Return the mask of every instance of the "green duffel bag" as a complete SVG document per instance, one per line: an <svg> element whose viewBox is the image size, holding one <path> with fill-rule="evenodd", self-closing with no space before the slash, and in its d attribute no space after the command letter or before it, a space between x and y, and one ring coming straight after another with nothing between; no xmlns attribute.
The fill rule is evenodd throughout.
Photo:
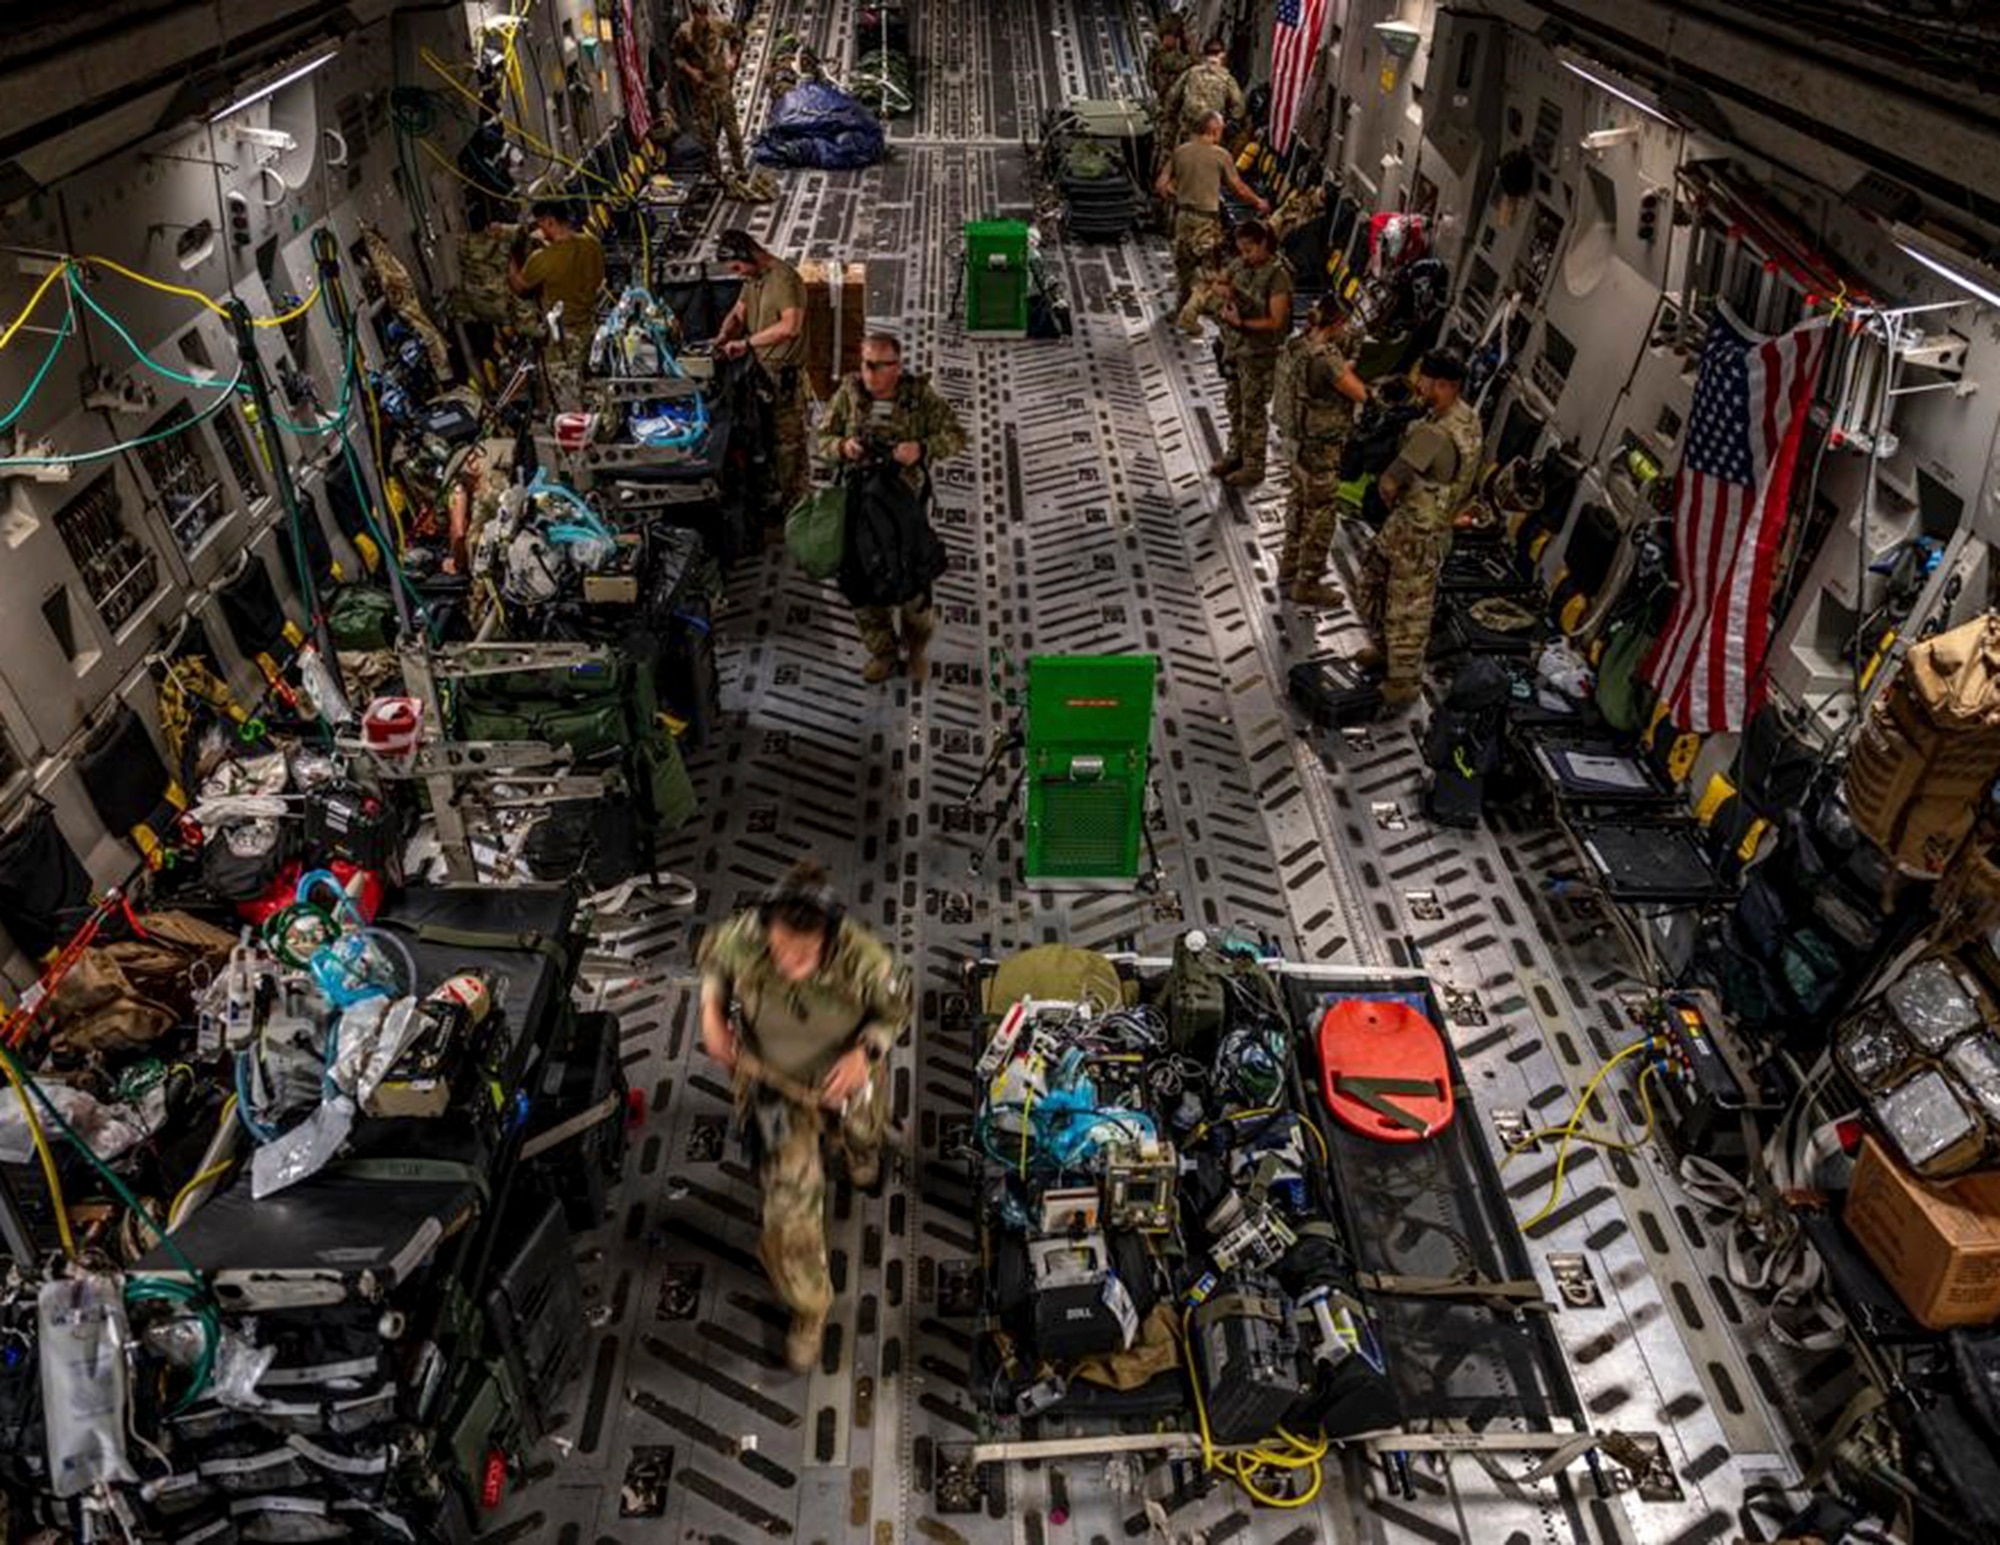
<svg viewBox="0 0 2000 1545"><path fill-rule="evenodd" d="M364 585L349 585L336 592L326 612L326 623L329 635L336 650L346 652L372 652L391 648L397 633L398 623L393 597L386 590Z"/></svg>
<svg viewBox="0 0 2000 1545"><path fill-rule="evenodd" d="M673 736L661 733L641 741L636 749L637 775L645 780L647 797L652 807L655 832L666 833L679 829L697 812L698 796Z"/></svg>
<svg viewBox="0 0 2000 1545"><path fill-rule="evenodd" d="M570 748L577 759L589 759L620 748L632 739L631 726L650 723L650 706L636 701L641 687L630 667L591 666L564 671L525 671L465 679L458 688L458 719L461 736L471 741L537 741Z"/></svg>
<svg viewBox="0 0 2000 1545"><path fill-rule="evenodd" d="M587 760L617 748L626 740L624 712L617 702L592 705L545 700L518 702L488 710L461 704L459 712L460 732L467 741L536 742L569 748L577 760Z"/></svg>
<svg viewBox="0 0 2000 1545"><path fill-rule="evenodd" d="M835 483L818 488L797 503L787 515L785 527L786 547L803 572L811 579L821 581L833 578L839 571L844 555L848 491L842 483Z"/></svg>

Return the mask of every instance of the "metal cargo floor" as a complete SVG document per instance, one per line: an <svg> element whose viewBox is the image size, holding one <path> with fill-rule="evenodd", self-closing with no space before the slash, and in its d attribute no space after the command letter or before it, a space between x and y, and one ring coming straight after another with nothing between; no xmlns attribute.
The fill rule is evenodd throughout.
<svg viewBox="0 0 2000 1545"><path fill-rule="evenodd" d="M623 1018L628 1068L651 1104L612 1222L579 1244L597 1323L562 1426L485 1538L585 1545L600 1541L1115 1542L1147 1533L1140 1492L1164 1492L1166 1475L1100 1459L1010 1470L983 1513L940 1515L930 1489L939 1446L972 1440L968 1324L938 1318L939 1266L972 1256L971 1199L943 1158L970 1111L972 1038L946 1030L963 958L1052 939L1161 952L1186 925L1268 931L1296 961L1425 968L1437 980L1475 1103L1464 1115L1498 1156L1492 1108L1559 1121L1599 1062L1632 1035L1618 1000L1637 985L1604 920L1546 883L1569 859L1560 834L1434 831L1418 812L1419 758L1407 724L1315 742L1302 737L1282 698L1285 666L1336 635L1347 619L1281 607L1273 577L1283 506L1278 480L1246 503L1209 480L1222 397L1202 348L1167 325L1171 275L1163 242L1051 248L1078 327L1064 343L967 343L949 318L962 221L1033 214L1021 142L1050 102L1140 90L1137 8L1104 0L911 0L922 107L895 127L896 159L861 176L787 173L777 206L738 212L779 253L868 260L871 320L891 322L967 423L971 450L939 473L940 527L951 553L930 684L865 688L848 610L771 551L739 566L720 624L725 715L717 743L691 760L704 810L665 856L702 891L694 913L627 914L589 970ZM1526 1241L1553 1298L1550 1253L1582 1253L1604 1300L1554 1317L1584 1405L1598 1427L1660 1434L1685 1490L1682 1501L1600 1500L1582 1466L1533 1487L1510 1480L1528 1461L1414 1460L1414 1498L1391 1495L1379 1471L1350 1458L1311 1510L1253 1515L1228 1484L1171 1512L1172 1531L1213 1542L1674 1540L1769 1537L1806 1452L1800 1444L1851 1392L1847 1358L1788 1364L1762 1337L1760 1308L1726 1286L1706 1223L1672 1186L1661 1158L1577 1152L1562 1205ZM840 875L851 903L921 974L921 1034L894 1062L894 1100L911 1140L881 1198L834 1193L836 1308L827 1370L799 1380L782 1370L782 1325L754 1261L757 1195L727 1136L729 1093L695 1043L689 942L810 852ZM968 869L985 827L949 816L1012 716L990 683L991 652L1156 652L1164 663L1155 750L1163 895L1052 895L1016 883L1012 833L1003 833L983 881ZM857 6L778 0L752 26L748 66L762 66L775 34L797 27L839 68ZM674 1451L660 1517L620 1517L620 1490L636 1451ZM1509 1201L1526 1218L1547 1192L1551 1152L1506 1171ZM765 105L746 67L746 124Z"/></svg>

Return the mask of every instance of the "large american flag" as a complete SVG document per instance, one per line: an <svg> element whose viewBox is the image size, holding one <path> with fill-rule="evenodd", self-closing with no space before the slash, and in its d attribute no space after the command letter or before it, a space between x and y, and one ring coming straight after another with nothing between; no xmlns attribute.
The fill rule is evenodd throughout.
<svg viewBox="0 0 2000 1545"><path fill-rule="evenodd" d="M1806 415L1828 342L1826 318L1811 319L1776 339L1753 333L1719 304L1708 326L1675 494L1674 547L1678 591L1671 618L1643 669L1676 726L1703 733L1740 730L1762 702L1773 582Z"/></svg>
<svg viewBox="0 0 2000 1545"><path fill-rule="evenodd" d="M1290 145L1300 102L1310 76L1325 17L1326 0L1279 0L1274 31L1269 143L1274 152L1282 153Z"/></svg>

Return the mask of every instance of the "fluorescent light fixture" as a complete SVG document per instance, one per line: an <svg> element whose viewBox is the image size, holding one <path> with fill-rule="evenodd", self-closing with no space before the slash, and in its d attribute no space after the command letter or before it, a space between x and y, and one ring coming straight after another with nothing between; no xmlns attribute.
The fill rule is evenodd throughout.
<svg viewBox="0 0 2000 1545"><path fill-rule="evenodd" d="M1989 306L2000 308L2000 293L1981 284L1920 248L1902 240L1896 240L1898 250L1918 261L1921 265Z"/></svg>
<svg viewBox="0 0 2000 1545"><path fill-rule="evenodd" d="M335 46L285 72L276 78L248 92L210 115L207 122L215 123L244 108L268 97L285 87L321 68L338 56L339 48Z"/></svg>
<svg viewBox="0 0 2000 1545"><path fill-rule="evenodd" d="M1416 25L1402 20L1389 20L1374 24L1373 29L1381 40L1387 53L1394 59L1405 60L1413 57L1422 39L1421 29Z"/></svg>
<svg viewBox="0 0 2000 1545"><path fill-rule="evenodd" d="M1639 110L1658 121L1674 127L1679 127L1672 118L1634 93L1636 89L1621 85L1606 77L1567 59L1558 59L1562 67L1612 96Z"/></svg>
<svg viewBox="0 0 2000 1545"><path fill-rule="evenodd" d="M1585 134L1581 140L1582 148L1592 152L1600 152L1613 146L1637 140L1641 128L1635 124L1628 124L1616 128L1602 129Z"/></svg>

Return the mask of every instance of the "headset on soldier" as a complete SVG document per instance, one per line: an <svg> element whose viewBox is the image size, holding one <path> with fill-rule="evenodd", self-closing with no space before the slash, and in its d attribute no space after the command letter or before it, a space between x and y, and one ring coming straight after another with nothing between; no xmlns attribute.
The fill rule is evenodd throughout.
<svg viewBox="0 0 2000 1545"><path fill-rule="evenodd" d="M756 912L760 926L767 930L776 923L803 935L817 931L822 935L824 953L829 956L836 946L845 917L845 907L828 881L812 866L800 865L778 882L760 901Z"/></svg>

